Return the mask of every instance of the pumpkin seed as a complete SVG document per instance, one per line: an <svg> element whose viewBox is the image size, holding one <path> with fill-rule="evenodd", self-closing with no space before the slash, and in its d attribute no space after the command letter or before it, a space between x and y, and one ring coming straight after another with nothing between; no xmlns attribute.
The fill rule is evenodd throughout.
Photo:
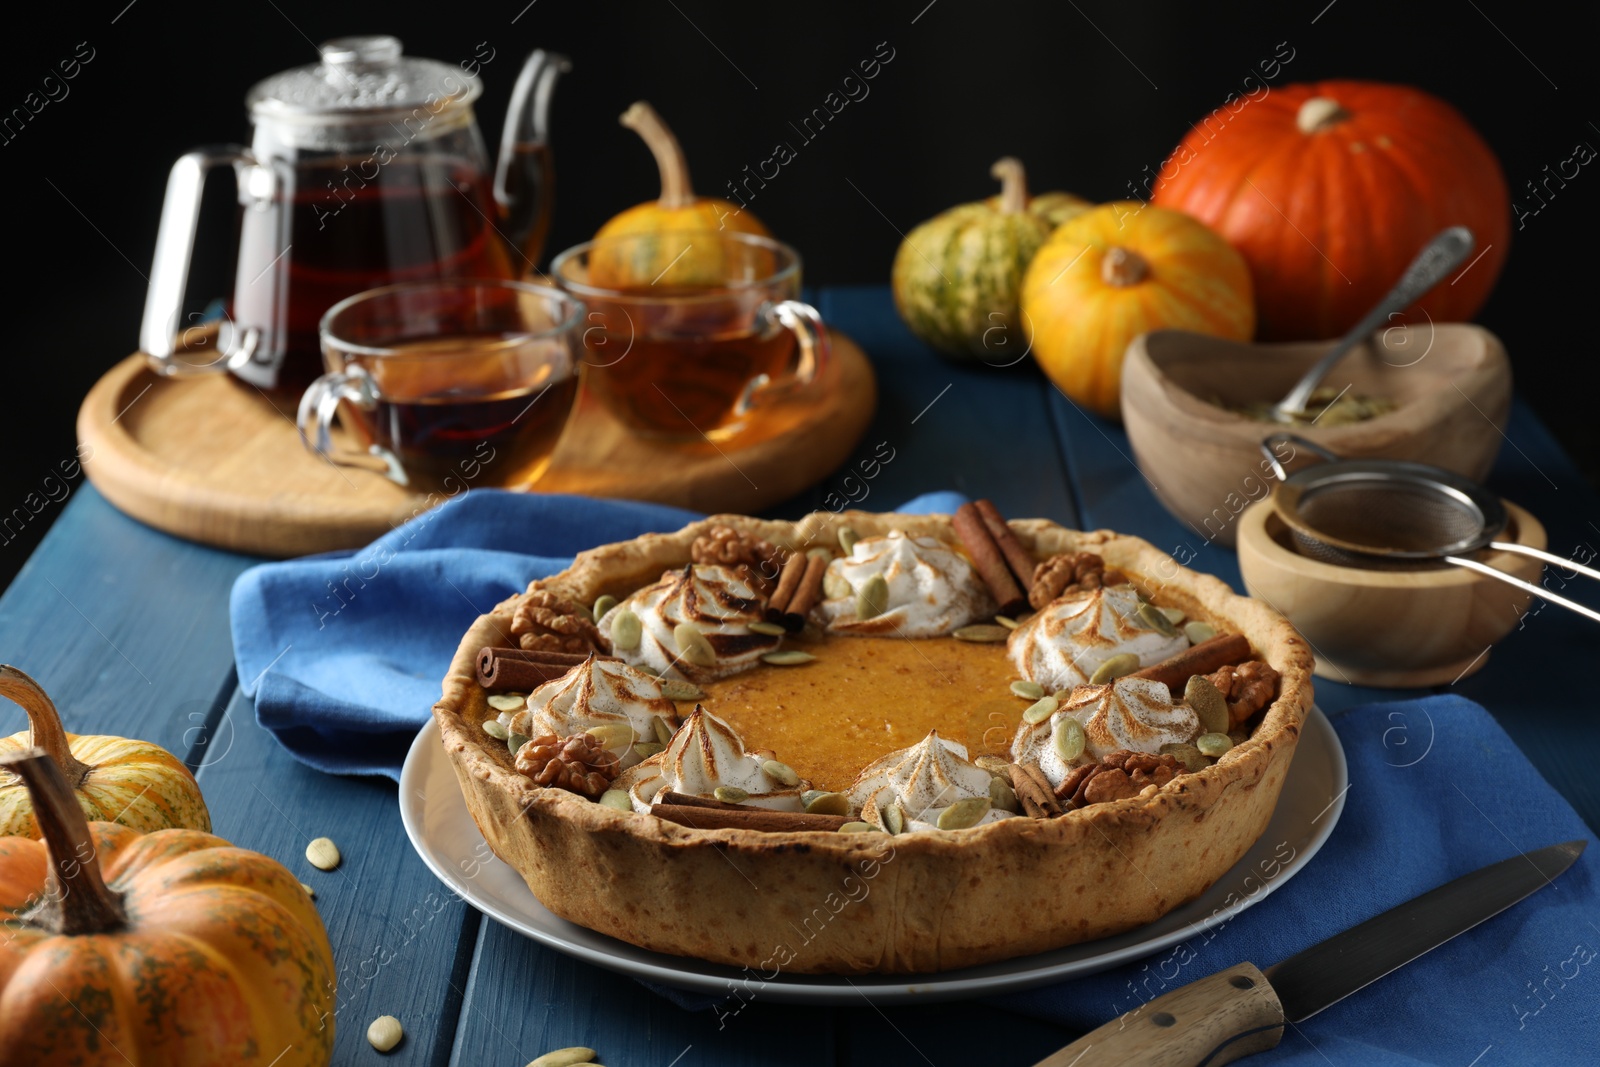
<svg viewBox="0 0 1600 1067"><path fill-rule="evenodd" d="M572 606L575 614L591 623L595 621L595 617L592 610L589 606L573 602Z"/></svg>
<svg viewBox="0 0 1600 1067"><path fill-rule="evenodd" d="M837 832L846 833L876 832L878 828L864 821L855 821L842 824Z"/></svg>
<svg viewBox="0 0 1600 1067"><path fill-rule="evenodd" d="M857 593L856 610L856 620L865 621L883 614L888 609L889 591L887 579L880 573L871 576L863 582Z"/></svg>
<svg viewBox="0 0 1600 1067"><path fill-rule="evenodd" d="M763 620L747 623L747 629L751 632L767 636L783 636L787 634L787 629L780 624Z"/></svg>
<svg viewBox="0 0 1600 1067"><path fill-rule="evenodd" d="M1220 757L1234 747L1234 743L1226 733L1214 732L1209 732L1202 735L1194 741L1195 746L1202 754L1213 757Z"/></svg>
<svg viewBox="0 0 1600 1067"><path fill-rule="evenodd" d="M1178 636L1178 631L1175 625L1163 612L1159 607L1147 602L1141 604L1136 614L1138 618L1146 624L1148 628L1154 629L1166 636L1173 637Z"/></svg>
<svg viewBox="0 0 1600 1067"><path fill-rule="evenodd" d="M1059 699L1053 695L1048 695L1038 700L1023 711L1023 721L1031 725L1043 722L1056 712L1059 706Z"/></svg>
<svg viewBox="0 0 1600 1067"><path fill-rule="evenodd" d="M658 742L665 746L670 743L674 733L672 728L663 717L655 715L652 721L653 732Z"/></svg>
<svg viewBox="0 0 1600 1067"><path fill-rule="evenodd" d="M526 706L527 694L519 693L499 693L488 696L487 702L490 707L497 711L506 712L514 712L522 709Z"/></svg>
<svg viewBox="0 0 1600 1067"><path fill-rule="evenodd" d="M706 694L700 687L689 682L672 679L663 679L659 685L664 698L677 702L697 701L704 699Z"/></svg>
<svg viewBox="0 0 1600 1067"><path fill-rule="evenodd" d="M851 806L848 798L842 793L821 791L809 801L805 803L805 812L813 814L822 814L844 816L850 814Z"/></svg>
<svg viewBox="0 0 1600 1067"><path fill-rule="evenodd" d="M790 787L798 786L800 779L799 775L788 765L774 759L767 759L762 762L762 769L765 774L784 785Z"/></svg>
<svg viewBox="0 0 1600 1067"><path fill-rule="evenodd" d="M905 813L898 801L892 801L880 810L880 822L884 829L893 836L905 832L906 826Z"/></svg>
<svg viewBox="0 0 1600 1067"><path fill-rule="evenodd" d="M990 800L994 808L1015 813L1020 810L1020 805L1017 797L1009 782L997 776L992 778L989 787Z"/></svg>
<svg viewBox="0 0 1600 1067"><path fill-rule="evenodd" d="M1139 669L1141 665L1139 657L1136 653L1121 653L1105 660L1097 667L1090 677L1089 682L1096 685L1108 683L1118 678L1131 674Z"/></svg>
<svg viewBox="0 0 1600 1067"><path fill-rule="evenodd" d="M725 803L739 804L748 800L750 795L748 791L734 786L718 786L713 790L713 795L716 799Z"/></svg>
<svg viewBox="0 0 1600 1067"><path fill-rule="evenodd" d="M1035 700L1041 699L1045 694L1043 686L1034 681L1018 679L1010 682L1010 691L1015 695L1024 699Z"/></svg>
<svg viewBox="0 0 1600 1067"><path fill-rule="evenodd" d="M299 884L308 897L314 900L315 898L314 888L302 882Z"/></svg>
<svg viewBox="0 0 1600 1067"><path fill-rule="evenodd" d="M1082 724L1072 717L1066 716L1056 726L1053 737L1054 749L1064 762L1070 763L1082 755L1086 744L1086 736Z"/></svg>
<svg viewBox="0 0 1600 1067"><path fill-rule="evenodd" d="M404 1036L402 1025L397 1018L385 1014L372 1021L367 1030L367 1040L379 1052L387 1053L396 1047Z"/></svg>
<svg viewBox="0 0 1600 1067"><path fill-rule="evenodd" d="M1159 607L1158 609L1167 619L1171 623L1176 626L1184 620L1185 616L1185 612L1175 607Z"/></svg>
<svg viewBox="0 0 1600 1067"><path fill-rule="evenodd" d="M823 588L825 597L830 600L844 599L854 595L854 589L842 575L830 569L824 573Z"/></svg>
<svg viewBox="0 0 1600 1067"><path fill-rule="evenodd" d="M1017 620L1007 616L997 614L994 618L995 623L1009 630L1016 630L1020 624Z"/></svg>
<svg viewBox="0 0 1600 1067"><path fill-rule="evenodd" d="M634 744L637 734L630 723L607 723L592 727L585 731L589 735L598 739L606 749L618 750Z"/></svg>
<svg viewBox="0 0 1600 1067"><path fill-rule="evenodd" d="M783 666L793 666L800 665L814 661L817 657L810 653L799 650L783 650L765 654L761 656L762 661L770 665Z"/></svg>
<svg viewBox="0 0 1600 1067"><path fill-rule="evenodd" d="M860 540L860 535L851 527L846 525L838 528L837 537L841 553L846 556L852 555L855 544Z"/></svg>
<svg viewBox="0 0 1600 1067"><path fill-rule="evenodd" d="M641 742L633 744L631 751L642 759L646 759L663 751L665 747L663 744L652 742Z"/></svg>
<svg viewBox="0 0 1600 1067"><path fill-rule="evenodd" d="M570 1047L545 1053L527 1064L526 1067L578 1067L586 1061L592 1061L597 1055L596 1050L585 1047Z"/></svg>
<svg viewBox="0 0 1600 1067"><path fill-rule="evenodd" d="M716 660L715 652L705 635L693 624L685 622L677 625L674 629L674 639L682 658L689 663L703 667L709 667L715 664Z"/></svg>
<svg viewBox="0 0 1600 1067"><path fill-rule="evenodd" d="M510 753L514 757L519 753L521 748L531 739L527 736L514 731L509 731L507 739L507 746Z"/></svg>
<svg viewBox="0 0 1600 1067"><path fill-rule="evenodd" d="M1226 733L1230 726L1230 714L1225 698L1207 676L1197 674L1189 677L1184 690L1184 702L1195 711L1203 730L1208 733Z"/></svg>
<svg viewBox="0 0 1600 1067"><path fill-rule="evenodd" d="M1163 744L1160 749L1161 754L1170 755L1177 759L1191 773L1199 772L1210 766L1212 761L1208 758L1192 743L1184 742Z"/></svg>
<svg viewBox="0 0 1600 1067"><path fill-rule="evenodd" d="M964 798L955 802L941 812L936 823L939 830L956 830L969 828L978 824L993 806L989 796Z"/></svg>
<svg viewBox="0 0 1600 1067"><path fill-rule="evenodd" d="M952 636L960 640L978 643L998 643L1006 641L1010 631L1002 625L984 624L976 624L958 628L952 632Z"/></svg>
<svg viewBox="0 0 1600 1067"><path fill-rule="evenodd" d="M614 650L627 651L638 648L642 639L642 622L632 610L625 607L617 607L614 611L610 627L610 640Z"/></svg>
<svg viewBox="0 0 1600 1067"><path fill-rule="evenodd" d="M806 554L808 558L819 558L828 561L832 561L833 555L831 550L822 546L816 546L808 550Z"/></svg>
<svg viewBox="0 0 1600 1067"><path fill-rule="evenodd" d="M504 741L510 736L506 726L497 720L487 720L482 724L482 728L486 734L498 740Z"/></svg>
<svg viewBox="0 0 1600 1067"><path fill-rule="evenodd" d="M1199 621L1191 621L1184 626L1184 634L1192 644L1200 644L1216 636L1216 631L1214 627L1207 623Z"/></svg>
<svg viewBox="0 0 1600 1067"><path fill-rule="evenodd" d="M306 848L305 853L307 860L315 867L324 871L329 871L339 866L342 857L338 848L332 840L326 837L320 837L310 841Z"/></svg>
<svg viewBox="0 0 1600 1067"><path fill-rule="evenodd" d="M632 804L630 796L626 791L618 789L607 790L600 798L599 803L619 811L632 812Z"/></svg>
<svg viewBox="0 0 1600 1067"><path fill-rule="evenodd" d="M1011 765L1005 758L989 755L980 755L973 760L975 765L994 774L1007 774Z"/></svg>
<svg viewBox="0 0 1600 1067"><path fill-rule="evenodd" d="M594 603L592 610L593 619L597 622L603 618L618 602L617 598L608 593L599 597Z"/></svg>

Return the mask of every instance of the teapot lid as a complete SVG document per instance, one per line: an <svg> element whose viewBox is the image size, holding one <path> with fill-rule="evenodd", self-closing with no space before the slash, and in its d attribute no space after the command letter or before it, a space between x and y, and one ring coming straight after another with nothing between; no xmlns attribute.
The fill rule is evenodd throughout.
<svg viewBox="0 0 1600 1067"><path fill-rule="evenodd" d="M434 115L468 105L482 93L481 81L454 65L430 59L402 56L402 41L388 34L341 37L320 45L321 62L284 71L256 83L245 99L254 120L321 125L368 123L383 114L427 108Z"/></svg>

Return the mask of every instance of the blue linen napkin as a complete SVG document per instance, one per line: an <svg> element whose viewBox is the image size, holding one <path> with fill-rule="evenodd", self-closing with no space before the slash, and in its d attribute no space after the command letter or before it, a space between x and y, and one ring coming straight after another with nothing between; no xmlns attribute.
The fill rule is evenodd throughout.
<svg viewBox="0 0 1600 1067"><path fill-rule="evenodd" d="M563 570L577 551L647 533L673 531L701 516L664 506L572 496L473 490L413 519L360 550L257 566L240 576L231 591L230 615L239 685L255 701L258 719L296 758L323 772L398 777L407 750L440 694L440 683L470 622L532 581ZM950 492L920 495L899 510L915 513L950 513L966 499Z"/></svg>

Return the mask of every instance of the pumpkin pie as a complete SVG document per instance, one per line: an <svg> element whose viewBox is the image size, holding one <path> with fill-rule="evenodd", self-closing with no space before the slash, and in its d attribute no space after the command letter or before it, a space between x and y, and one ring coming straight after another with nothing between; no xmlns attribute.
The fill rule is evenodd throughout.
<svg viewBox="0 0 1600 1067"><path fill-rule="evenodd" d="M1270 819L1311 700L1310 652L1284 618L1132 536L1070 530L1044 520L1006 521L969 505L958 517L817 512L796 524L725 515L579 554L571 567L497 606L466 633L433 711L471 812L487 841L555 915L649 949L773 973L929 972L979 964L1111 935L1149 922L1202 893L1251 847ZM546 671L520 691L479 667L491 653Z"/></svg>

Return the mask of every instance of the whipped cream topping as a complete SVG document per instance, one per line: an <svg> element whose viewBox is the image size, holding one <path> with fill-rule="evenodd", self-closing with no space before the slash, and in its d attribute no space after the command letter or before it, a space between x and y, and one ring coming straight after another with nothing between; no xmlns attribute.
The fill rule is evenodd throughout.
<svg viewBox="0 0 1600 1067"><path fill-rule="evenodd" d="M883 829L883 809L897 801L905 814L905 827L909 830L936 830L940 814L951 805L964 798L990 796L991 773L970 763L967 749L959 743L941 738L935 729L917 744L885 755L863 769L846 793L865 821ZM1007 817L1012 813L993 808L979 821L981 825Z"/></svg>
<svg viewBox="0 0 1600 1067"><path fill-rule="evenodd" d="M722 720L698 707L677 731L664 751L623 772L614 782L613 788L627 790L635 811L646 813L664 791L711 798L718 787L731 786L748 792L747 805L791 811L802 811L801 794L811 787L805 779L795 786L785 786L767 774L762 768L763 758L746 752L741 738Z"/></svg>
<svg viewBox="0 0 1600 1067"><path fill-rule="evenodd" d="M1197 714L1185 704L1173 702L1165 683L1128 676L1105 685L1078 687L1050 718L1034 725L1022 724L1011 747L1015 763L1036 763L1053 785L1059 785L1072 768L1120 750L1158 754L1163 744L1189 742L1203 732ZM1062 759L1054 741L1057 733L1069 718L1082 725L1086 739L1083 754L1069 763Z"/></svg>
<svg viewBox="0 0 1600 1067"><path fill-rule="evenodd" d="M991 595L967 559L951 546L932 537L912 537L897 529L886 536L857 540L850 555L829 562L830 575L846 581L854 592L849 596L825 600L821 605L829 630L837 633L918 637L938 637L991 614L997 609ZM856 594L873 575L882 575L888 586L887 611L864 621L856 618Z"/></svg>
<svg viewBox="0 0 1600 1067"><path fill-rule="evenodd" d="M1170 636L1138 617L1141 601L1132 586L1117 584L1053 602L1016 629L1007 642L1010 655L1022 676L1052 690L1065 690L1087 682L1104 661L1122 653L1135 653L1144 668L1182 651L1190 642L1180 633Z"/></svg>
<svg viewBox="0 0 1600 1067"><path fill-rule="evenodd" d="M622 607L632 611L642 623L642 637L637 647L628 649L613 648L613 653L626 662L661 676L701 681L724 677L755 666L763 654L775 650L782 638L750 632L747 624L764 619L765 602L738 570L717 565L688 565L680 571L670 572L656 583L635 592L601 619L597 628L611 642L612 627ZM716 656L714 664L702 667L680 657L674 631L678 625L689 622L704 634Z"/></svg>
<svg viewBox="0 0 1600 1067"><path fill-rule="evenodd" d="M527 709L514 714L508 728L529 737L548 735L563 737L602 725L625 724L632 728L632 741L612 747L621 759L619 768L624 769L638 763L642 758L631 750L634 742L657 742L654 720L659 717L671 727L677 724L676 705L663 695L657 678L626 664L593 656L562 677L539 686L528 696Z"/></svg>

